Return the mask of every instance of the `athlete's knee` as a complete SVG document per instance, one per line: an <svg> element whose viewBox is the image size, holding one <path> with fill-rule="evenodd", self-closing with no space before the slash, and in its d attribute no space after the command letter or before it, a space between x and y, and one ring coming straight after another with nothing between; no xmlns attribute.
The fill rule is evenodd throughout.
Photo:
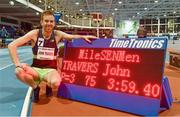
<svg viewBox="0 0 180 117"><path fill-rule="evenodd" d="M16 77L17 79L22 80L24 79L24 75L22 74L18 74L17 72Z"/></svg>
<svg viewBox="0 0 180 117"><path fill-rule="evenodd" d="M33 77L28 74L24 71L15 71L16 77L21 80L28 81L29 80L33 80Z"/></svg>
<svg viewBox="0 0 180 117"><path fill-rule="evenodd" d="M51 86L55 88L59 87L60 83L61 83L61 79L58 77L57 77L51 80Z"/></svg>
<svg viewBox="0 0 180 117"><path fill-rule="evenodd" d="M15 73L18 79L22 79L24 76L24 71L22 70L15 69Z"/></svg>
<svg viewBox="0 0 180 117"><path fill-rule="evenodd" d="M20 69L16 68L14 72L15 72L16 75L18 75L22 73L23 71Z"/></svg>
<svg viewBox="0 0 180 117"><path fill-rule="evenodd" d="M60 82L56 80L53 80L51 81L51 85L53 88L57 88L59 86Z"/></svg>
<svg viewBox="0 0 180 117"><path fill-rule="evenodd" d="M16 78L21 81L25 83L26 81L25 82L25 77L24 73L16 72L18 73L14 73L16 74Z"/></svg>

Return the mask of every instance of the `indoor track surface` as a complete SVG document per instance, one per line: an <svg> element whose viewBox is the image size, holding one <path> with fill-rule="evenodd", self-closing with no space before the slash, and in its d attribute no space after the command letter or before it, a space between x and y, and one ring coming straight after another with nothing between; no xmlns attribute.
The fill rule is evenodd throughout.
<svg viewBox="0 0 180 117"><path fill-rule="evenodd" d="M90 116L135 116L132 114L128 113L110 109L93 105L75 101L60 98L56 97L57 90L54 90L54 96L48 99L45 95L45 83L41 83L40 101L37 103L31 103L31 99L30 98L30 102L26 102L25 99L27 92L29 88L24 84L17 80L15 75L14 72L14 65L13 65L9 56L8 50L7 48L5 49L0 49L0 116L20 116L22 112L22 108L27 108L28 110L28 115L35 116ZM174 101L171 108L168 110L159 113L160 116L180 116L180 93L179 89L180 79L180 70L176 69L172 67L168 64L169 58L168 52L167 51L166 63L165 72L165 76L167 76L169 80ZM27 46L25 46L18 49L19 57L22 62L26 63L31 64L32 55L31 51L31 47ZM176 41L174 45L171 40L168 44L168 49L175 49L180 50L180 41Z"/></svg>

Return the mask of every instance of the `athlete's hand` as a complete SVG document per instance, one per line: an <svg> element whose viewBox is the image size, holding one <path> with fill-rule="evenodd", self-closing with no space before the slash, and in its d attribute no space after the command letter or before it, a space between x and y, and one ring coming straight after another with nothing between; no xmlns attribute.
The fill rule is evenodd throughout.
<svg viewBox="0 0 180 117"><path fill-rule="evenodd" d="M86 35L82 37L84 38L83 39L89 43L91 43L92 38L93 39L96 39L98 37L90 35Z"/></svg>
<svg viewBox="0 0 180 117"><path fill-rule="evenodd" d="M15 73L16 72L21 72L22 70L27 71L27 67L29 67L29 65L25 63L20 63L16 65Z"/></svg>

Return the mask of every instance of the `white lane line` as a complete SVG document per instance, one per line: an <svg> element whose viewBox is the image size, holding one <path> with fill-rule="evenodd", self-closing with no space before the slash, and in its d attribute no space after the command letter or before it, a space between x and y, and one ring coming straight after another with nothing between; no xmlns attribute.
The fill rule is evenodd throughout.
<svg viewBox="0 0 180 117"><path fill-rule="evenodd" d="M8 65L7 65L4 67L0 68L0 70L2 70L15 64L12 63ZM22 62L32 59L32 58L33 57L21 60L21 62Z"/></svg>
<svg viewBox="0 0 180 117"><path fill-rule="evenodd" d="M1 56L0 61L7 60L9 59L10 60L12 59L9 57L2 57ZM17 56L20 58L22 57L33 56L30 54L23 54L25 55L21 55Z"/></svg>
<svg viewBox="0 0 180 117"><path fill-rule="evenodd" d="M21 112L20 117L28 117L29 106L30 104L32 92L32 88L30 87L29 87L25 98L23 106Z"/></svg>

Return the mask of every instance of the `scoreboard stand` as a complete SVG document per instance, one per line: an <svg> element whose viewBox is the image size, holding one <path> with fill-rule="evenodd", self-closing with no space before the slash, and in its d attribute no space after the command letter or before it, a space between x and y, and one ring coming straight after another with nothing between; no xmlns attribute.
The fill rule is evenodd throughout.
<svg viewBox="0 0 180 117"><path fill-rule="evenodd" d="M159 110L163 110L170 109L171 105L172 107L173 99L170 87L169 82L167 77L164 77L163 80L162 93L160 107L162 108Z"/></svg>

